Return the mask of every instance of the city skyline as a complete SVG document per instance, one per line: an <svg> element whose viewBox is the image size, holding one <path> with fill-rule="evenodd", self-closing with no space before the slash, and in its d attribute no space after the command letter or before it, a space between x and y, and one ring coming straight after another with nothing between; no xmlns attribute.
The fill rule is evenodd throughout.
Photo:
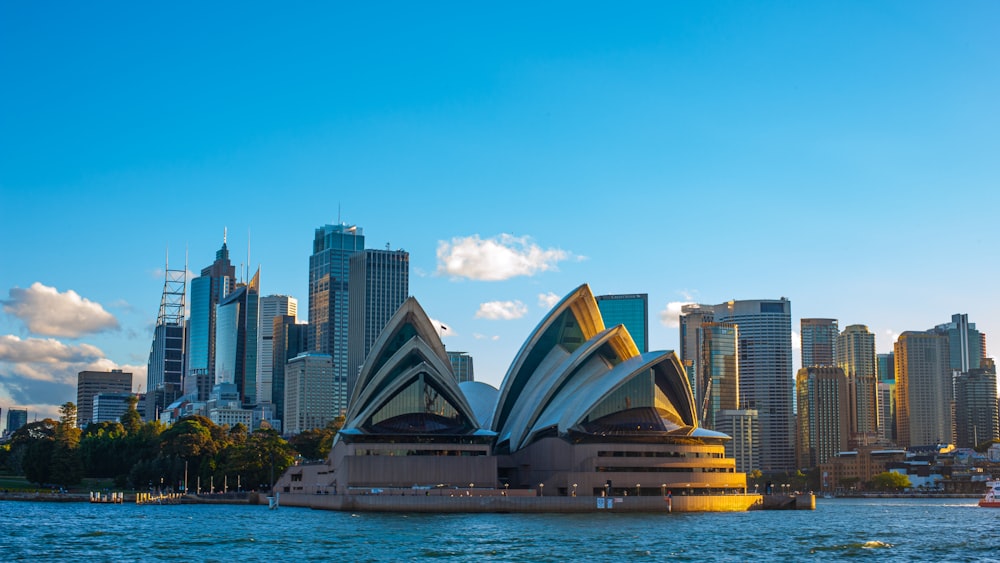
<svg viewBox="0 0 1000 563"><path fill-rule="evenodd" d="M576 4L496 11L476 6L399 7L390 19L367 7L286 8L276 12L248 4L235 25L222 7L186 8L62 6L60 19L32 5L0 7L0 54L0 71L10 85L0 99L0 327L0 408L27 407L32 417L57 416L56 405L73 400L78 371L124 369L145 389L146 367L164 281L164 251L172 269L188 267L188 285L213 258L225 231L238 279L261 268L261 295L285 294L307 303L310 247L316 226L344 223L364 228L367 248L404 249L411 257L410 291L440 325L447 349L467 352L475 359L477 380L498 386L521 343L558 298L584 282L600 294L648 294L650 350L680 350L676 318L682 304L789 298L795 346L801 318L837 318L842 326L866 324L875 335L877 353L888 353L901 332L928 330L963 312L985 335L1000 334L1000 292L991 284L1000 237L991 227L1000 196L996 188L1000 81L995 4L971 3L962 10L921 2L902 4L637 5L617 13ZM851 255L850 266L814 272L817 257Z"/></svg>

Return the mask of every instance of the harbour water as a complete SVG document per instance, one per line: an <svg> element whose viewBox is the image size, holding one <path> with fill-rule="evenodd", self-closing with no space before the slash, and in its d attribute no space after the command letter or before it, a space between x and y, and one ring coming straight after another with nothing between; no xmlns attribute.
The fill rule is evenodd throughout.
<svg viewBox="0 0 1000 563"><path fill-rule="evenodd" d="M223 505L105 505L84 503L0 502L0 554L3 561L305 561L593 561L713 561L870 559L904 561L1000 561L1000 509L979 509L974 499L818 499L816 511L757 511L742 513L677 514L455 514L356 514L285 507L270 512L265 506Z"/></svg>

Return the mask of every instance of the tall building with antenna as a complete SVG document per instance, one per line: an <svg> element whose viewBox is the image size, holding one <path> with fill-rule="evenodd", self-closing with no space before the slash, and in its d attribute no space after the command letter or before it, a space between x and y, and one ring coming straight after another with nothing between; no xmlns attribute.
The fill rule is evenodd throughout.
<svg viewBox="0 0 1000 563"><path fill-rule="evenodd" d="M187 353L187 369L184 394L200 402L207 401L215 379L215 361L216 351L215 340L216 310L219 303L236 289L236 269L230 261L225 232L222 246L216 253L214 262L201 270L201 275L191 281L191 303Z"/></svg>
<svg viewBox="0 0 1000 563"><path fill-rule="evenodd" d="M256 404L256 389L257 347L259 296L259 269L249 282L238 284L236 290L224 299L217 307L215 341L216 346L215 369L215 385L234 383L242 404L245 408Z"/></svg>
<svg viewBox="0 0 1000 563"><path fill-rule="evenodd" d="M346 389L348 370L349 276L351 255L364 250L364 232L359 226L342 224L326 225L316 229L309 264L308 329L308 347L310 351L330 355L332 363L332 377Z"/></svg>
<svg viewBox="0 0 1000 563"><path fill-rule="evenodd" d="M187 264L181 269L171 269L167 258L165 264L165 279L161 300L147 367L147 381L146 412L148 418L155 419L164 408L182 395L184 391L185 337L186 320L185 315L186 281Z"/></svg>

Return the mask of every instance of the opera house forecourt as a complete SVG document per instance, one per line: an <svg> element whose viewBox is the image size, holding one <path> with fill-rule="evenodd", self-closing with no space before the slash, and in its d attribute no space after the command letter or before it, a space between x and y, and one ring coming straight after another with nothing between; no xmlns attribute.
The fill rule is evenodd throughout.
<svg viewBox="0 0 1000 563"><path fill-rule="evenodd" d="M742 511L761 501L761 496L746 491L746 475L735 471L735 461L724 456L725 434L699 428L693 396L682 366L673 351L640 352L623 324L606 328L589 285L582 285L560 301L536 327L515 357L499 390L481 382L456 383L444 346L426 313L412 296L399 308L372 348L360 372L342 430L335 437L331 453L323 463L294 465L274 484L282 505L357 511L500 512L667 511Z"/></svg>

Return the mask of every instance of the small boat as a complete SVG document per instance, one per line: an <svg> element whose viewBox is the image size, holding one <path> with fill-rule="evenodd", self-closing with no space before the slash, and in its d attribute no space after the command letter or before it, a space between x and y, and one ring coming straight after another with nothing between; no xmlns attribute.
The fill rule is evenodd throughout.
<svg viewBox="0 0 1000 563"><path fill-rule="evenodd" d="M989 508L1000 508L1000 480L995 481L988 481L987 485L989 488L984 498L979 501L979 506Z"/></svg>

